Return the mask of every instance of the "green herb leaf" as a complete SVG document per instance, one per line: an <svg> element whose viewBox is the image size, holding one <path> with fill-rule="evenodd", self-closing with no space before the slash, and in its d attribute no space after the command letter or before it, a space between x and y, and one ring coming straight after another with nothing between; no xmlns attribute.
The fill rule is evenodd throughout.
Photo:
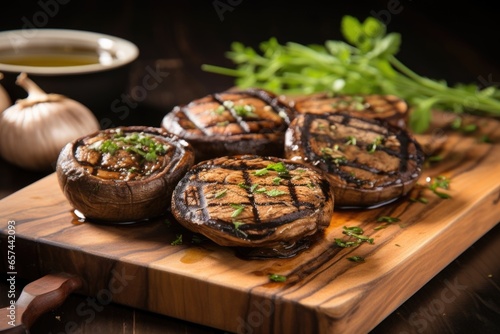
<svg viewBox="0 0 500 334"><path fill-rule="evenodd" d="M346 145L356 145L357 140L356 139L354 136L348 136L347 138Z"/></svg>
<svg viewBox="0 0 500 334"><path fill-rule="evenodd" d="M379 222L385 222L390 223L399 222L400 220L400 219L396 217L386 216L381 216L377 218L378 223Z"/></svg>
<svg viewBox="0 0 500 334"><path fill-rule="evenodd" d="M378 146L379 148L382 144L383 138L381 137L377 137L373 142L373 143L367 145L367 151L370 153L374 153L377 149Z"/></svg>
<svg viewBox="0 0 500 334"><path fill-rule="evenodd" d="M347 241L337 238L334 239L334 240L338 246L343 247L356 247L360 245L361 243L366 242L372 244L374 243L374 239L364 235L364 231L361 227L357 226L353 226L349 227L345 226L343 227L343 231L342 233L356 240L352 241Z"/></svg>
<svg viewBox="0 0 500 334"><path fill-rule="evenodd" d="M236 232L242 235L246 238L248 236L247 233L243 232L240 228L242 226L246 224L240 221L233 221L233 224Z"/></svg>
<svg viewBox="0 0 500 334"><path fill-rule="evenodd" d="M334 240L336 244L340 247L346 248L351 247L356 247L360 245L362 243L355 241L345 241L341 239L337 238L334 239Z"/></svg>
<svg viewBox="0 0 500 334"><path fill-rule="evenodd" d="M361 263L365 262L365 259L363 257L359 256L350 256L352 257L347 257L348 260L354 262Z"/></svg>
<svg viewBox="0 0 500 334"><path fill-rule="evenodd" d="M245 206L241 204L230 204L233 209L235 209L231 215L232 218L234 218L238 216L242 213L245 208Z"/></svg>
<svg viewBox="0 0 500 334"><path fill-rule="evenodd" d="M257 176L261 176L265 175L270 171L276 171L282 177L287 177L289 172L288 171L284 163L280 161L280 162L275 163L271 163L264 168L258 170L253 173Z"/></svg>
<svg viewBox="0 0 500 334"><path fill-rule="evenodd" d="M237 115L243 117L249 117L249 118L253 117L257 117L257 115L253 112L255 111L255 107L247 104L248 105L238 105L234 106L234 109Z"/></svg>
<svg viewBox="0 0 500 334"><path fill-rule="evenodd" d="M183 243L182 238L182 234L178 234L180 235L177 235L175 240L171 242L171 245L181 245Z"/></svg>
<svg viewBox="0 0 500 334"><path fill-rule="evenodd" d="M272 189L270 190L265 192L265 194L271 197L276 197L282 195L287 194L287 192L276 189Z"/></svg>
<svg viewBox="0 0 500 334"><path fill-rule="evenodd" d="M269 274L268 276L270 281L277 282L285 282L286 280L286 276L278 274Z"/></svg>
<svg viewBox="0 0 500 334"><path fill-rule="evenodd" d="M280 173L284 173L288 172L288 171L284 163L280 161L281 162L273 163L272 163L267 166L266 165L266 169L275 171Z"/></svg>
<svg viewBox="0 0 500 334"><path fill-rule="evenodd" d="M448 190L449 189L451 180L448 177L442 175L432 178L427 178L427 184L425 187L430 190L437 196L443 199L447 199L452 198L452 196L439 190L440 189Z"/></svg>
<svg viewBox="0 0 500 334"><path fill-rule="evenodd" d="M215 198L218 199L224 197L227 193L227 189L223 189L219 191L215 194Z"/></svg>
<svg viewBox="0 0 500 334"><path fill-rule="evenodd" d="M100 145L99 150L103 153L108 153L112 155L119 149L119 146L114 142L110 140L106 140Z"/></svg>
<svg viewBox="0 0 500 334"><path fill-rule="evenodd" d="M380 230L385 228L391 224L400 221L400 219L396 217L386 216L381 216L377 218L377 222L381 222L385 223L374 228L374 230Z"/></svg>
<svg viewBox="0 0 500 334"><path fill-rule="evenodd" d="M406 100L411 107L410 126L414 132L421 133L428 129L432 116L431 111L435 108L460 114L472 112L492 116L500 116L500 90L497 86L482 87L477 84L458 84L450 87L445 80L436 80L424 77L411 70L396 57L401 47L401 35L395 32L387 33L385 24L374 17L368 17L362 22L353 16L347 15L342 18L340 29L344 40L326 40L323 45L304 45L292 42L281 44L274 37L260 43L257 50L237 42L233 42L227 56L235 65L235 69L206 64L202 65L202 70L210 72L234 77L236 86L241 88L256 87L266 88L277 93L295 93L306 94L318 92L327 92L343 94L392 94ZM474 131L473 126L463 130Z"/></svg>
<svg viewBox="0 0 500 334"><path fill-rule="evenodd" d="M235 229L239 229L240 226L245 224L239 221L234 221L233 224L235 227Z"/></svg>
<svg viewBox="0 0 500 334"><path fill-rule="evenodd" d="M263 176L265 175L270 171L266 168L262 168L264 169L260 169L254 172L255 175L258 176Z"/></svg>

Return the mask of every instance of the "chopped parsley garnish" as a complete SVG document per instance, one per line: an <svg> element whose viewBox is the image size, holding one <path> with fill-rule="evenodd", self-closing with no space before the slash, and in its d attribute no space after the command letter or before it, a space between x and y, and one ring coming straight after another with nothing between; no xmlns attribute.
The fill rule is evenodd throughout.
<svg viewBox="0 0 500 334"><path fill-rule="evenodd" d="M488 135L485 134L483 135L477 140L481 143L492 143L492 141Z"/></svg>
<svg viewBox="0 0 500 334"><path fill-rule="evenodd" d="M264 168L258 170L253 173L257 176L261 176L265 175L270 171L276 171L282 177L286 176L288 175L288 171L284 163L280 161L280 162L275 163L271 163Z"/></svg>
<svg viewBox="0 0 500 334"><path fill-rule="evenodd" d="M240 221L233 221L233 224L236 232L238 235L238 233L242 235L246 238L248 236L247 233L243 232L240 228L242 226L246 224Z"/></svg>
<svg viewBox="0 0 500 334"><path fill-rule="evenodd" d="M342 157L336 157L331 159L333 163L337 166L338 166L342 163L345 163L347 160L348 159L344 156L340 156Z"/></svg>
<svg viewBox="0 0 500 334"><path fill-rule="evenodd" d="M108 139L108 140L103 141L99 148L98 148L101 153L108 153L112 155L119 149L118 145L114 142Z"/></svg>
<svg viewBox="0 0 500 334"><path fill-rule="evenodd" d="M429 162L438 162L443 160L445 158L442 156L439 155L435 156L431 156L426 159Z"/></svg>
<svg viewBox="0 0 500 334"><path fill-rule="evenodd" d="M225 120L227 121L217 122L216 125L218 127L223 127L228 125L229 123L229 121Z"/></svg>
<svg viewBox="0 0 500 334"><path fill-rule="evenodd" d="M456 117L452 122L450 125L450 126L453 130L457 130L465 133L469 133L473 132L477 130L477 125L475 124L464 124L463 119L460 117Z"/></svg>
<svg viewBox="0 0 500 334"><path fill-rule="evenodd" d="M164 155L167 151L168 147L164 144L143 133L139 133L135 132L125 135L120 131L113 135L112 138L103 141L97 146L92 145L89 147L103 153L107 153L113 155L119 150L125 150L136 154L148 161L155 161L158 157L158 155Z"/></svg>
<svg viewBox="0 0 500 334"><path fill-rule="evenodd" d="M257 187L251 192L258 193L263 193L267 192L267 189L264 187L257 188Z"/></svg>
<svg viewBox="0 0 500 334"><path fill-rule="evenodd" d="M365 262L365 259L363 257L359 256L350 256L352 257L347 257L348 260L354 262L361 263Z"/></svg>
<svg viewBox="0 0 500 334"><path fill-rule="evenodd" d="M343 240L335 237L335 241L338 246L346 248L347 247L356 247L360 245L361 243L366 242L372 244L374 242L373 238L363 235L364 233L363 229L357 226L348 227L344 226L343 228L343 232L341 232L355 240L351 240L345 241Z"/></svg>
<svg viewBox="0 0 500 334"><path fill-rule="evenodd" d="M255 175L258 176L263 176L267 174L269 170L266 168L262 168L264 169L260 169L254 172Z"/></svg>
<svg viewBox="0 0 500 334"><path fill-rule="evenodd" d="M236 230L239 230L239 227L243 225L245 225L245 223L238 221L233 221L233 224Z"/></svg>
<svg viewBox="0 0 500 334"><path fill-rule="evenodd" d="M243 183L239 183L238 186L241 188L250 190L251 193L261 193L266 191L266 188L262 187L259 188L259 184L253 184L250 186L247 185Z"/></svg>
<svg viewBox="0 0 500 334"><path fill-rule="evenodd" d="M221 115L225 110L224 106L221 105L219 106L214 110L211 110L211 113L218 115Z"/></svg>
<svg viewBox="0 0 500 334"><path fill-rule="evenodd" d="M379 222L385 222L390 223L399 222L400 220L400 219L396 217L386 216L381 216L377 218L378 223Z"/></svg>
<svg viewBox="0 0 500 334"><path fill-rule="evenodd" d="M254 111L255 111L255 107L251 105L247 104L245 105L238 105L234 106L234 110L238 116L243 117L257 117L257 116Z"/></svg>
<svg viewBox="0 0 500 334"><path fill-rule="evenodd" d="M233 209L235 209L231 215L232 218L234 218L238 216L242 213L245 208L245 206L241 204L230 204Z"/></svg>
<svg viewBox="0 0 500 334"><path fill-rule="evenodd" d="M320 151L323 155L326 155L331 156L333 154L334 150L332 148L328 147L322 147Z"/></svg>
<svg viewBox="0 0 500 334"><path fill-rule="evenodd" d="M367 151L370 153L374 153L377 149L377 147L382 146L383 138L380 136L378 136L373 142L367 145Z"/></svg>
<svg viewBox="0 0 500 334"><path fill-rule="evenodd" d="M274 197L282 195L287 194L287 192L276 189L272 189L270 190L265 192L265 194L271 197Z"/></svg>
<svg viewBox="0 0 500 334"><path fill-rule="evenodd" d="M332 103L331 104L332 108L336 108L343 109L352 108L355 110L360 111L364 109L365 109L364 98L361 96L353 96L352 99L348 100L344 99L341 99Z"/></svg>
<svg viewBox="0 0 500 334"><path fill-rule="evenodd" d="M450 179L444 176L438 176L433 179L427 179L428 182L429 180L428 188L435 194L439 197L445 199L451 198L451 195L448 194L440 191L437 189L442 189L447 190L449 189Z"/></svg>
<svg viewBox="0 0 500 334"><path fill-rule="evenodd" d="M356 137L352 136L348 136L347 138L346 145L356 145L357 142Z"/></svg>
<svg viewBox="0 0 500 334"><path fill-rule="evenodd" d="M286 277L286 276L278 274L269 274L268 276L270 281L277 282L285 282L287 278Z"/></svg>
<svg viewBox="0 0 500 334"><path fill-rule="evenodd" d="M424 204L428 204L428 199L422 195L425 189L429 190L437 196L442 199L448 199L452 198L452 196L440 190L441 189L447 190L450 188L450 184L451 180L447 177L441 175L434 178L428 177L426 179L426 185L420 184L416 184L420 189L416 197L411 197L409 200L413 202L419 202Z"/></svg>
<svg viewBox="0 0 500 334"><path fill-rule="evenodd" d="M385 223L374 228L376 230L384 229L385 228L390 225L390 224L395 223L400 221L400 219L396 217L386 216L381 216L377 218L377 222L381 222Z"/></svg>
<svg viewBox="0 0 500 334"><path fill-rule="evenodd" d="M323 159L329 161L333 162L336 166L338 166L342 163L343 163L347 162L347 158L341 153L338 145L334 145L333 149L329 147L322 147L320 150Z"/></svg>
<svg viewBox="0 0 500 334"><path fill-rule="evenodd" d="M175 240L171 242L171 245L181 245L183 241L182 238L182 234L179 234L177 235Z"/></svg>
<svg viewBox="0 0 500 334"><path fill-rule="evenodd" d="M215 194L215 197L216 199L224 197L227 193L227 189L223 189L219 191Z"/></svg>
<svg viewBox="0 0 500 334"><path fill-rule="evenodd" d="M428 199L422 196L420 196L416 198L410 198L411 201L415 202L419 202L425 204L429 203L428 202Z"/></svg>

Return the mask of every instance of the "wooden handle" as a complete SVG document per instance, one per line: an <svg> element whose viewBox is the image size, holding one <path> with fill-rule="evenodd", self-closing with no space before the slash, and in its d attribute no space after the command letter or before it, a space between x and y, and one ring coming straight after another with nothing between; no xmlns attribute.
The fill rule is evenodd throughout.
<svg viewBox="0 0 500 334"><path fill-rule="evenodd" d="M82 282L80 278L61 273L62 274L49 274L25 286L15 304L0 309L0 333L27 333L29 329L38 318L38 317L47 312L60 306L71 293L77 290L82 286Z"/></svg>

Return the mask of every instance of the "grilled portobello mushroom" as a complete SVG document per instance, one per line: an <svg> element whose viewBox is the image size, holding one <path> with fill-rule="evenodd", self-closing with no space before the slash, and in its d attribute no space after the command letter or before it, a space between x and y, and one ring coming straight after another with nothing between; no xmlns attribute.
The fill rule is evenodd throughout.
<svg viewBox="0 0 500 334"><path fill-rule="evenodd" d="M409 114L409 108L407 103L402 99L393 95L380 95L376 94L364 95L340 95L332 96L326 93L319 93L296 99L294 102L294 107L297 113L311 113L318 114L340 112L347 113L357 117L361 117L381 119L400 127L406 128Z"/></svg>
<svg viewBox="0 0 500 334"><path fill-rule="evenodd" d="M275 157L265 157L252 155L222 157L201 162L192 167L180 181L174 191L172 201L172 214L180 224L192 231L203 235L220 245L235 247L241 255L248 258L291 257L310 246L329 224L332 217L334 206L333 190L321 171L300 162L295 162Z"/></svg>
<svg viewBox="0 0 500 334"><path fill-rule="evenodd" d="M222 156L231 155L249 154L279 156L283 155L284 136L286 129L294 115L293 109L276 95L263 89L248 89L246 90L230 90L220 93L211 94L182 106L177 106L163 118L161 125L166 130L188 141L194 148L197 162Z"/></svg>
<svg viewBox="0 0 500 334"><path fill-rule="evenodd" d="M378 206L391 202L407 194L415 184L421 174L424 160L424 154L419 144L407 130L376 119L371 119L356 117L350 114L338 113L322 114L300 114L292 122L286 134L285 151L285 157L292 160L309 163L324 171L335 189L335 204L337 208L366 208Z"/></svg>
<svg viewBox="0 0 500 334"><path fill-rule="evenodd" d="M57 162L56 171L60 187L72 206L87 218L93 221L124 222L138 221L163 215L170 209L171 197L174 187L184 174L194 163L194 152L188 143L158 128L137 126L101 130L68 143L61 151Z"/></svg>

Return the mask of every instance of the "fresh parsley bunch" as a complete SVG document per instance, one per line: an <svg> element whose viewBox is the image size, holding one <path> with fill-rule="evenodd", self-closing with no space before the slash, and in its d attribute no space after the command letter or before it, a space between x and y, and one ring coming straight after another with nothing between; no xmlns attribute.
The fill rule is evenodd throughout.
<svg viewBox="0 0 500 334"><path fill-rule="evenodd" d="M385 24L370 16L363 23L353 16L344 16L341 22L341 31L346 41L328 40L322 45L305 45L291 42L281 45L275 37L259 44L260 52L239 42L233 42L226 56L237 65L235 69L205 64L201 68L206 71L236 77L235 85L242 88L261 87L278 93L293 94L308 94L316 92L330 92L334 94L393 94L406 100L412 108L410 116L410 126L417 134L428 130L432 115L431 110L437 109L459 113L478 113L489 116L500 116L500 90L496 87L492 86L481 89L475 84L462 84L451 87L444 81L439 81L420 76L407 67L396 58L401 42L401 35L393 32L387 33Z"/></svg>

